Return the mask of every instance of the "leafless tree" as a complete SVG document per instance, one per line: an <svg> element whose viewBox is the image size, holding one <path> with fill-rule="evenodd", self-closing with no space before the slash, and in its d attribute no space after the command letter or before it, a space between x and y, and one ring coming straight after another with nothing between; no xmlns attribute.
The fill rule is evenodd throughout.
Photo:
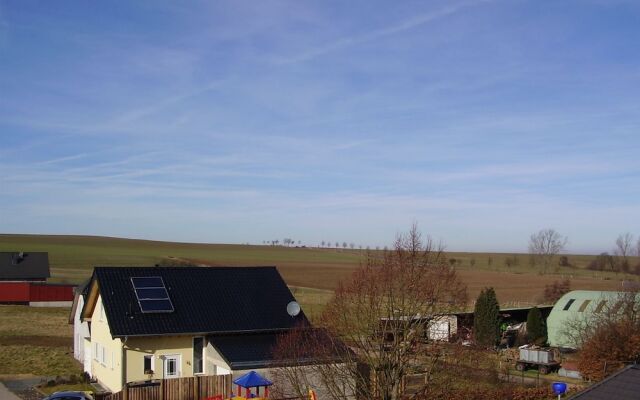
<svg viewBox="0 0 640 400"><path fill-rule="evenodd" d="M528 248L533 264L538 265L542 265L544 274L548 269L553 263L555 257L564 250L568 240L553 229L544 229L531 235Z"/></svg>
<svg viewBox="0 0 640 400"><path fill-rule="evenodd" d="M633 235L628 232L624 234L620 234L616 240L616 247L614 253L618 258L618 262L623 272L628 272L630 264L628 257L632 255L633 249Z"/></svg>
<svg viewBox="0 0 640 400"><path fill-rule="evenodd" d="M429 377L438 359L438 354L419 354L411 344L423 338L424 327L430 319L459 310L466 304L466 287L458 278L454 269L449 266L441 247L435 246L430 237L423 240L415 225L408 233L397 237L392 249L381 253L368 253L366 261L354 273L351 279L338 287L319 320L319 324L332 340L302 333L303 340L283 339L286 358L303 360L295 366L282 367L279 376L281 387L298 388L299 393L289 393L301 397L305 395L312 376L321 381L325 397L337 400L357 395L363 398L377 398L385 400L397 400L403 395L402 380L409 372L409 366L421 365L425 374L423 393L430 383ZM326 362L308 363L310 359L326 360ZM318 353L311 356L308 349ZM339 358L340 362L327 362ZM300 331L291 334L301 336Z"/></svg>

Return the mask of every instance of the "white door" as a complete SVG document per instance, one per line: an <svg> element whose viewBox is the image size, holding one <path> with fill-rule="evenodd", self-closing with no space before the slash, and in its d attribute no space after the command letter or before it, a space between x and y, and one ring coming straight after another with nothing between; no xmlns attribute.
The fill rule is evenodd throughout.
<svg viewBox="0 0 640 400"><path fill-rule="evenodd" d="M167 379L172 378L176 378L180 376L180 355L169 355L165 356L164 363L164 377Z"/></svg>

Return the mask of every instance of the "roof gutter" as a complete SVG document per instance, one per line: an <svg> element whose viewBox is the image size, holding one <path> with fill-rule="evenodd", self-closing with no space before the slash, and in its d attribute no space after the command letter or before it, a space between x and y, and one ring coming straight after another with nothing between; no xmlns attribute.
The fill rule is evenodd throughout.
<svg viewBox="0 0 640 400"><path fill-rule="evenodd" d="M295 327L291 327L289 328L268 329L256 330L247 330L225 331L194 332L175 332L171 333L149 334L139 334L113 335L113 338L144 337L153 337L176 336L192 335L195 336L218 335L250 334L276 333L287 332Z"/></svg>

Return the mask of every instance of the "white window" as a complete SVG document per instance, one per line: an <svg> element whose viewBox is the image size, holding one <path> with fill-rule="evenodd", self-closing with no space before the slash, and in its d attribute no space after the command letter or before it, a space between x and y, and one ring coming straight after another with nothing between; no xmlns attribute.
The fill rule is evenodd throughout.
<svg viewBox="0 0 640 400"><path fill-rule="evenodd" d="M164 363L164 378L175 378L180 376L180 362L181 358L180 355L172 355L168 356L165 356Z"/></svg>
<svg viewBox="0 0 640 400"><path fill-rule="evenodd" d="M96 361L100 360L99 359L99 344L96 342L94 342L93 345L93 359Z"/></svg>
<svg viewBox="0 0 640 400"><path fill-rule="evenodd" d="M107 350L103 345L102 347L102 355L101 364L106 367L108 363L108 354Z"/></svg>

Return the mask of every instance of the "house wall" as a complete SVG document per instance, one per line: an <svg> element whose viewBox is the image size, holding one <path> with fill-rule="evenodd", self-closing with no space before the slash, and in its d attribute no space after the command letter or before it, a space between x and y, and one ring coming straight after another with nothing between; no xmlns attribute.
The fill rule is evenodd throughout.
<svg viewBox="0 0 640 400"><path fill-rule="evenodd" d="M82 322L80 317L84 303L84 298L80 295L78 298L74 316L73 320L74 340L74 358L83 363L84 363L85 346L84 342L86 338L90 337L88 326L88 322Z"/></svg>
<svg viewBox="0 0 640 400"><path fill-rule="evenodd" d="M141 337L129 338L125 345L126 349L127 377L128 382L140 381L150 379L164 379L164 363L163 356L180 355L180 377L189 377L194 376L193 369L193 336L160 336L158 337ZM206 343L204 354L204 372L200 375L220 375L230 373L230 368L217 351L210 343ZM144 359L145 355L153 355L152 364L154 373L150 375L144 373Z"/></svg>
<svg viewBox="0 0 640 400"><path fill-rule="evenodd" d="M180 377L189 377L193 376L193 367L192 363L193 357L192 340L192 336L162 336L158 337L141 337L129 338L126 344L127 382L140 381L150 379L164 379L164 362L161 356L172 355L180 355L181 360L180 365ZM153 355L152 366L154 373L150 376L144 373L144 355Z"/></svg>
<svg viewBox="0 0 640 400"><path fill-rule="evenodd" d="M205 373L209 375L225 375L231 373L230 367L217 350L211 343L207 343L205 355Z"/></svg>
<svg viewBox="0 0 640 400"><path fill-rule="evenodd" d="M102 296L98 296L97 302L91 317L91 372L93 377L110 390L114 392L121 390L122 386L122 344L121 340L112 338L104 310L101 297Z"/></svg>

